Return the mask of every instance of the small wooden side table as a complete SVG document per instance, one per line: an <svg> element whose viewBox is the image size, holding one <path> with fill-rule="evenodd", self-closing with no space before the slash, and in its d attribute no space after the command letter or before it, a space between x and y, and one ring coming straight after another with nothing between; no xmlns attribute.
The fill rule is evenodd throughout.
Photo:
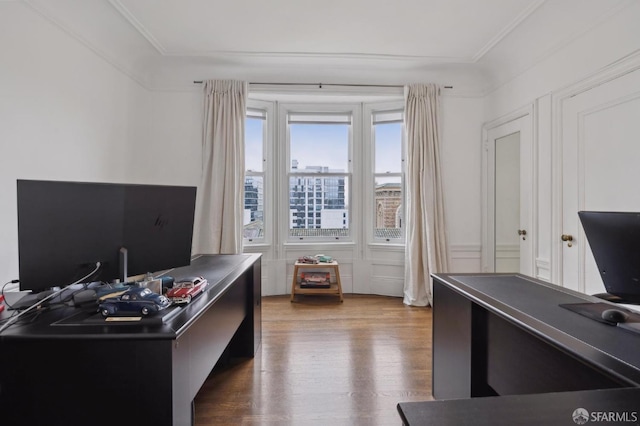
<svg viewBox="0 0 640 426"><path fill-rule="evenodd" d="M331 262L323 262L315 264L312 264L297 262L294 265L291 293L291 302L293 302L296 294L319 295L338 295L340 298L340 302L343 302L343 295L340 277L339 266L338 261L333 261ZM298 282L298 274L301 269L308 269L317 270L332 269L334 272L336 281L330 284L329 288L301 288L301 286Z"/></svg>

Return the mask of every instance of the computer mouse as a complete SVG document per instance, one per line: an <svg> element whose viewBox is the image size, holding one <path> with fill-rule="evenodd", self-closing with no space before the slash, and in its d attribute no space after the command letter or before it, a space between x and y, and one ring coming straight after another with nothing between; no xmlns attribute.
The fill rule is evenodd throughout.
<svg viewBox="0 0 640 426"><path fill-rule="evenodd" d="M621 323L625 322L629 315L621 310L615 309L607 309L602 312L601 315L604 320L611 323Z"/></svg>

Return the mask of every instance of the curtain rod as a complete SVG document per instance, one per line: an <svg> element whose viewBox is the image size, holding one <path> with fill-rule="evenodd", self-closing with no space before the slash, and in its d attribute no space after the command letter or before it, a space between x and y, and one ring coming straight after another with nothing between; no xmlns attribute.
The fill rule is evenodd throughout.
<svg viewBox="0 0 640 426"><path fill-rule="evenodd" d="M330 83L326 84L320 83L275 83L255 82L251 82L248 84L263 85L273 85L296 86L318 86L320 89L324 86L336 86L359 87L376 87L399 88L403 88L403 85L391 85L369 84L340 84ZM202 84L204 81L193 81L194 84ZM453 89L453 86L444 86L445 89Z"/></svg>

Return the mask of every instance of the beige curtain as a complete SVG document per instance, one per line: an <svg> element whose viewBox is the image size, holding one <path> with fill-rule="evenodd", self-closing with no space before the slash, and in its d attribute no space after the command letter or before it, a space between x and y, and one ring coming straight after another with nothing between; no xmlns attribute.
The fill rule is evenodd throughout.
<svg viewBox="0 0 640 426"><path fill-rule="evenodd" d="M405 122L407 137L406 177L407 207L405 261L404 303L408 305L421 306L432 305L432 285L430 273L446 272L448 268L448 254L445 227L439 147L440 142L439 127L439 86L432 84L416 84L405 86Z"/></svg>
<svg viewBox="0 0 640 426"><path fill-rule="evenodd" d="M203 254L236 254L242 252L242 226L244 202L244 137L247 90L247 82L228 80L209 80L204 82L205 101L204 106L202 151L203 157L201 182L198 191L196 215L196 226L194 238L194 253Z"/></svg>

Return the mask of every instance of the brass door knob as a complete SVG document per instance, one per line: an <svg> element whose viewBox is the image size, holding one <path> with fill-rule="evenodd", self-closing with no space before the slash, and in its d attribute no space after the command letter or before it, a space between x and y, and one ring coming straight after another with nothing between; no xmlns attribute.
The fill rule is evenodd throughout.
<svg viewBox="0 0 640 426"><path fill-rule="evenodd" d="M567 242L567 246L570 247L572 247L573 236L569 234L564 234L561 236L561 240L565 242Z"/></svg>
<svg viewBox="0 0 640 426"><path fill-rule="evenodd" d="M518 230L518 235L522 236L527 234L526 230Z"/></svg>

